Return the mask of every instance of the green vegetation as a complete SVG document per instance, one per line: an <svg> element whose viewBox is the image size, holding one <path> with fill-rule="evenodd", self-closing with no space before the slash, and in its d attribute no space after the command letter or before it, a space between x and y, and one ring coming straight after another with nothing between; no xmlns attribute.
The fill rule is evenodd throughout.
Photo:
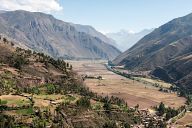
<svg viewBox="0 0 192 128"><path fill-rule="evenodd" d="M186 109L184 108L186 107L182 107L178 109L171 108L169 107L165 107L165 105L161 102L159 106L158 106L156 110L157 110L159 116L161 116L165 115L165 119L168 120L176 116L181 112Z"/></svg>
<svg viewBox="0 0 192 128"><path fill-rule="evenodd" d="M110 112L112 108L112 106L110 102L105 102L103 106L104 110L107 110L105 111Z"/></svg>
<svg viewBox="0 0 192 128"><path fill-rule="evenodd" d="M162 116L165 112L166 110L165 105L161 102L158 108L157 107L157 111L158 111L160 116Z"/></svg>
<svg viewBox="0 0 192 128"><path fill-rule="evenodd" d="M90 108L91 105L90 100L88 97L82 97L76 102L77 106L78 106L86 108Z"/></svg>
<svg viewBox="0 0 192 128"><path fill-rule="evenodd" d="M50 94L54 94L56 90L56 87L52 84L49 83L46 85L47 89L47 93Z"/></svg>
<svg viewBox="0 0 192 128"><path fill-rule="evenodd" d="M7 100L1 100L0 98L0 105L6 105L7 104Z"/></svg>
<svg viewBox="0 0 192 128"><path fill-rule="evenodd" d="M24 109L16 110L16 114L17 113L21 115L30 115L34 114L33 108L31 106L30 108Z"/></svg>

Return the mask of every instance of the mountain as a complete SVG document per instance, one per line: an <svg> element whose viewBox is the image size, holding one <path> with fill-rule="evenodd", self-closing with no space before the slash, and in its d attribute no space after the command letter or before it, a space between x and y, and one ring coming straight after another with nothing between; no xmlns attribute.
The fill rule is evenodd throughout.
<svg viewBox="0 0 192 128"><path fill-rule="evenodd" d="M116 42L113 40L109 38L103 34L99 32L94 28L91 26L87 25L83 25L70 23L70 25L74 26L77 31L79 32L83 32L88 34L94 37L96 37L100 39L105 42L114 46L117 46Z"/></svg>
<svg viewBox="0 0 192 128"><path fill-rule="evenodd" d="M154 31L147 35L139 41L132 47L123 53L114 60L113 63L119 65L125 65L126 68L134 70L151 70L155 69L155 67L159 66L163 66L169 63L169 61L175 58L191 52L191 45L192 43L190 37L191 39L192 31L192 14L190 14L183 17L177 18L165 24L154 30Z"/></svg>
<svg viewBox="0 0 192 128"><path fill-rule="evenodd" d="M142 38L146 35L153 31L155 29L145 29L139 32L135 33L131 31L122 30L116 33L107 33L106 36L116 41L117 45L115 45L116 47L122 51L124 51L130 48L131 47Z"/></svg>
<svg viewBox="0 0 192 128"><path fill-rule="evenodd" d="M173 82L179 85L184 85L186 88L191 89L192 89L192 51L192 36L188 36L190 37L186 37L172 44L172 46L168 46L167 49L171 51L172 49L173 54L175 57L167 62L168 63L161 67L158 67L151 72L151 75L161 79L168 82Z"/></svg>
<svg viewBox="0 0 192 128"><path fill-rule="evenodd" d="M26 47L34 50L38 52L42 52L54 57L68 59L66 58L73 59L90 59L97 58L108 59L112 59L121 53L119 50L113 46L109 44L109 40L103 35L92 28L92 33L91 31L85 32L90 28L85 26L76 25L58 20L52 16L47 14L36 12L30 12L24 11L18 10L20 11L12 11L0 13L0 33L1 33L11 38L16 40Z"/></svg>

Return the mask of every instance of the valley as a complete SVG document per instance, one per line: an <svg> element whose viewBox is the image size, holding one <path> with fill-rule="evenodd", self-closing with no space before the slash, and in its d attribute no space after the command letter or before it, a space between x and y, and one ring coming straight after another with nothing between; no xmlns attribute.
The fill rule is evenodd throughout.
<svg viewBox="0 0 192 128"><path fill-rule="evenodd" d="M56 0L45 1L31 0L19 2L12 0L2 0L0 7L0 128L185 128L183 127L192 128L192 17L192 13L186 14L179 13L180 9L175 10L172 8L173 4L166 1L160 5L160 1L156 2L143 3L138 7L138 3L133 5L131 1L117 2L111 1L106 3L102 0L102 4L87 1L83 3L79 1L77 5L73 2L66 9L67 1L63 2ZM155 12L161 5L160 11L162 14ZM51 9L45 3L49 4L56 9ZM42 4L49 10L42 9ZM164 10L165 4L169 8ZM178 15L169 14L173 12ZM13 8L16 3L17 8ZM137 10L128 10L133 8ZM167 17L166 21L163 17ZM123 9L125 4L126 9ZM152 12L154 16L150 14Z"/></svg>
<svg viewBox="0 0 192 128"><path fill-rule="evenodd" d="M160 93L159 88L154 87L149 84L147 85L142 83L135 80L128 79L122 76L116 74L110 71L108 71L104 65L107 61L99 61L95 60L97 61L69 61L73 66L75 71L82 75L95 76L102 76L103 80L93 79L85 79L85 83L87 87L88 87L94 92L98 93L99 95L106 96L106 95L111 96L116 96L123 99L127 102L129 106L133 107L139 104L139 108L142 109L148 109L153 107L157 105L161 102L162 102L171 107L173 107L177 108L185 104L186 100L182 97L178 97L177 94L173 93L169 93L161 92Z"/></svg>

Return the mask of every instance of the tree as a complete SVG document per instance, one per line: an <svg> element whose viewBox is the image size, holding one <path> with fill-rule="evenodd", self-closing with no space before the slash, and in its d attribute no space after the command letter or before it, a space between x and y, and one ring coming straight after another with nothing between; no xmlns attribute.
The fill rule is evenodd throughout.
<svg viewBox="0 0 192 128"><path fill-rule="evenodd" d="M24 57L20 55L15 55L17 56L12 56L14 57L10 58L11 60L10 65L20 70L24 64L27 64L28 62Z"/></svg>
<svg viewBox="0 0 192 128"><path fill-rule="evenodd" d="M124 125L124 128L131 128L130 124L127 123L127 121Z"/></svg>
<svg viewBox="0 0 192 128"><path fill-rule="evenodd" d="M158 108L159 115L161 116L165 113L166 109L164 104L162 103L164 102L161 102Z"/></svg>
<svg viewBox="0 0 192 128"><path fill-rule="evenodd" d="M70 70L72 70L72 65L70 65Z"/></svg>
<svg viewBox="0 0 192 128"><path fill-rule="evenodd" d="M66 66L69 67L69 63L67 63Z"/></svg>

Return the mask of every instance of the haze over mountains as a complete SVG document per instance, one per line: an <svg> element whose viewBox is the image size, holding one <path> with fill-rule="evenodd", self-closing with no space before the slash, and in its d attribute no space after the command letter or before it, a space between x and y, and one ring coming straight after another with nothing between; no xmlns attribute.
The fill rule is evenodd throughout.
<svg viewBox="0 0 192 128"><path fill-rule="evenodd" d="M55 19L53 16L42 13L34 12L30 12L24 11L18 10L20 11L16 11L4 12L0 13L0 33L4 34L10 38L14 39L21 43L28 48L32 49L39 52L43 52L54 57L69 59L90 59L97 58L108 59L112 59L116 57L120 52L118 49L111 45L113 42L105 36L98 32L93 28L89 26L77 25L70 23L64 22L60 20Z"/></svg>
<svg viewBox="0 0 192 128"><path fill-rule="evenodd" d="M124 51L128 49L134 45L136 43L142 38L146 35L153 31L155 29L145 29L139 32L135 32L137 33L131 31L123 30L118 31L120 32L112 33L107 33L106 36L116 41L116 45L115 46L122 51Z"/></svg>
<svg viewBox="0 0 192 128"><path fill-rule="evenodd" d="M155 76L163 80L175 82L185 86L190 87L192 80L191 78L192 74L192 57L191 59L192 53L192 14L188 15L180 18L177 18L163 25L156 29L151 33L147 35L143 38L131 48L123 53L114 60L113 62L118 65L125 65L126 68L133 70L155 70L151 73Z"/></svg>

